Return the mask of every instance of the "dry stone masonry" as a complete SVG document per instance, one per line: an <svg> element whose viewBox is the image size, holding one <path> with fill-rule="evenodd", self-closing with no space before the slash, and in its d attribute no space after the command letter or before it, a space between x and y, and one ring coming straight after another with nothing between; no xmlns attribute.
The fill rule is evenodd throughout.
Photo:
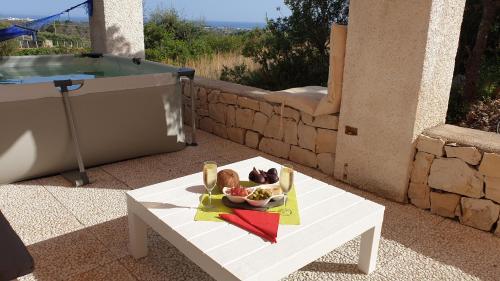
<svg viewBox="0 0 500 281"><path fill-rule="evenodd" d="M500 237L500 152L495 145L491 145L491 137L496 141L500 139L490 135L486 139L490 140L487 145L476 144L482 147L477 147L465 141L461 143L454 142L447 137L422 135L417 139L416 148L417 149L411 170L408 192L409 201L414 205L423 209L429 209L433 213L445 217L459 220L462 224L479 229L492 232ZM484 148L490 149L495 151L488 151Z"/></svg>
<svg viewBox="0 0 500 281"><path fill-rule="evenodd" d="M264 97L241 92L242 86L224 82L204 82L201 78L194 87L197 118L197 123L200 129L216 135L281 158L288 159L292 161L309 167L316 168L329 175L333 175L338 125L339 120L337 115L325 115L314 117L308 113L276 102L271 102ZM184 91L184 122L190 125L191 99L188 91ZM266 95L273 95L273 92L261 91ZM221 87L215 86L211 83L220 83Z"/></svg>

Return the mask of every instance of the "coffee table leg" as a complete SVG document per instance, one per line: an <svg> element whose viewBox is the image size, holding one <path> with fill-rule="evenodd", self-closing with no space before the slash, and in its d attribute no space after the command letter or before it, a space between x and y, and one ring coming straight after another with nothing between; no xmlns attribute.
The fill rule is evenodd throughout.
<svg viewBox="0 0 500 281"><path fill-rule="evenodd" d="M134 214L129 212L128 216L129 234L129 250L133 257L137 259L146 256L148 251L147 244L147 226L138 216Z"/></svg>
<svg viewBox="0 0 500 281"><path fill-rule="evenodd" d="M374 227L363 233L361 237L360 254L359 253L358 268L366 274L373 272L376 268L377 257L380 238L381 230L381 224L379 224Z"/></svg>

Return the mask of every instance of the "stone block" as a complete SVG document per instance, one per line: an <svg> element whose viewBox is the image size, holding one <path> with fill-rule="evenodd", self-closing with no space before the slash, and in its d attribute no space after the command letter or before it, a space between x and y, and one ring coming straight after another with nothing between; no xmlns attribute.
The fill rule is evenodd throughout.
<svg viewBox="0 0 500 281"><path fill-rule="evenodd" d="M260 108L260 112L261 112L267 116L267 117L271 117L273 113L273 106L270 104L266 102L259 102Z"/></svg>
<svg viewBox="0 0 500 281"><path fill-rule="evenodd" d="M243 108L246 108L251 109L255 111L259 111L260 109L260 105L258 100L257 102L257 100L245 97L238 97L238 105Z"/></svg>
<svg viewBox="0 0 500 281"><path fill-rule="evenodd" d="M496 177L500 178L500 154L492 153L484 153L483 158L479 167L479 172L484 175L492 177Z"/></svg>
<svg viewBox="0 0 500 281"><path fill-rule="evenodd" d="M208 103L208 97L206 89L202 87L200 87L198 93L198 100L200 104L204 104Z"/></svg>
<svg viewBox="0 0 500 281"><path fill-rule="evenodd" d="M423 184L427 184L428 177L432 162L434 160L435 156L431 154L424 152L420 152L420 151L416 153L411 173L410 181L414 183Z"/></svg>
<svg viewBox="0 0 500 281"><path fill-rule="evenodd" d="M225 124L226 118L226 107L224 104L218 103L211 103L209 106L209 116L214 120L220 123Z"/></svg>
<svg viewBox="0 0 500 281"><path fill-rule="evenodd" d="M249 147L256 149L258 148L259 144L260 137L259 133L254 132L250 130L247 130L246 133L245 140L245 144Z"/></svg>
<svg viewBox="0 0 500 281"><path fill-rule="evenodd" d="M301 147L295 146L291 146L291 149L289 155L289 159L294 162L310 167L315 168L317 167L317 157L315 153L310 151L310 150L299 148Z"/></svg>
<svg viewBox="0 0 500 281"><path fill-rule="evenodd" d="M244 144L245 142L245 129L244 129L232 127L227 129L227 134L229 139L240 144Z"/></svg>
<svg viewBox="0 0 500 281"><path fill-rule="evenodd" d="M297 123L293 120L289 119L285 119L283 124L284 136L284 141L289 144L293 145L297 145L298 143L298 128Z"/></svg>
<svg viewBox="0 0 500 281"><path fill-rule="evenodd" d="M213 133L218 136L224 138L228 139L227 129L225 125L220 123L215 123L213 129Z"/></svg>
<svg viewBox="0 0 500 281"><path fill-rule="evenodd" d="M308 149L314 152L315 152L316 147L316 143L317 133L316 128L312 127L313 126L306 125L301 122L299 122L298 129L298 138L299 146L303 148Z"/></svg>
<svg viewBox="0 0 500 281"><path fill-rule="evenodd" d="M203 117L205 118L201 118L199 126L201 130L203 130L212 134L215 123L211 118Z"/></svg>
<svg viewBox="0 0 500 281"><path fill-rule="evenodd" d="M420 135L417 140L417 144L416 146L418 150L419 151L426 152L440 157L444 155L444 150L443 150L445 142L444 140L436 138L432 138L424 135Z"/></svg>
<svg viewBox="0 0 500 281"><path fill-rule="evenodd" d="M208 109L200 108L197 110L197 114L200 116L205 117L209 116L209 112Z"/></svg>
<svg viewBox="0 0 500 281"><path fill-rule="evenodd" d="M314 127L327 129L338 130L339 118L337 115L322 115L314 117L304 112L301 112L302 121L306 124Z"/></svg>
<svg viewBox="0 0 500 281"><path fill-rule="evenodd" d="M238 101L238 96L234 94L226 93L221 93L219 96L219 102L226 104L236 105Z"/></svg>
<svg viewBox="0 0 500 281"><path fill-rule="evenodd" d="M500 219L497 223L497 225L496 229L494 233L496 236L500 237Z"/></svg>
<svg viewBox="0 0 500 281"><path fill-rule="evenodd" d="M236 126L242 128L248 129L252 129L253 122L254 118L254 111L249 109L245 109L237 108L236 111Z"/></svg>
<svg viewBox="0 0 500 281"><path fill-rule="evenodd" d="M419 208L424 209L429 209L430 207L430 188L428 185L424 184L410 183L409 186L408 192L408 196L410 199L411 203Z"/></svg>
<svg viewBox="0 0 500 281"><path fill-rule="evenodd" d="M269 119L266 115L260 112L256 112L254 116L254 118L252 126L252 130L259 132L261 134L263 134Z"/></svg>
<svg viewBox="0 0 500 281"><path fill-rule="evenodd" d="M336 151L337 137L337 131L336 131L318 128L320 129L317 129L316 146L316 152L319 153L335 153Z"/></svg>
<svg viewBox="0 0 500 281"><path fill-rule="evenodd" d="M284 122L285 121L281 119L281 117L277 115L273 115L269 120L263 132L264 136L272 138L279 140L283 140L284 131L282 122Z"/></svg>
<svg viewBox="0 0 500 281"><path fill-rule="evenodd" d="M234 106L227 106L226 113L226 126L229 127L235 127L236 125L236 107Z"/></svg>
<svg viewBox="0 0 500 281"><path fill-rule="evenodd" d="M462 147L450 145L446 145L445 147L446 155L447 158L458 158L464 161L469 164L473 165L477 165L480 163L482 156L481 152L476 148L474 147Z"/></svg>
<svg viewBox="0 0 500 281"><path fill-rule="evenodd" d="M500 178L486 176L485 179L485 197L494 201L497 203L500 203Z"/></svg>
<svg viewBox="0 0 500 281"><path fill-rule="evenodd" d="M428 185L433 188L459 194L475 198L481 198L484 194L483 187L484 183L483 178L476 170L472 168L461 159L453 158L439 158L434 160L431 166L430 174L428 180Z"/></svg>
<svg viewBox="0 0 500 281"><path fill-rule="evenodd" d="M324 173L329 175L333 175L334 171L335 154L327 153L319 153L321 154L317 154L317 158L318 168Z"/></svg>
<svg viewBox="0 0 500 281"><path fill-rule="evenodd" d="M290 118L297 122L300 120L300 115L299 111L296 110L285 106L283 112L283 117Z"/></svg>
<svg viewBox="0 0 500 281"><path fill-rule="evenodd" d="M438 215L445 217L451 218L455 218L457 208L459 207L460 201L461 196L456 194L451 193L447 193L431 192L430 195L431 212Z"/></svg>
<svg viewBox="0 0 500 281"><path fill-rule="evenodd" d="M304 124L308 125L313 126L313 116L307 113L302 111L301 114L301 119Z"/></svg>
<svg viewBox="0 0 500 281"><path fill-rule="evenodd" d="M290 145L278 140L270 138L262 138L259 145L259 150L272 155L278 157L286 159L288 158L290 150Z"/></svg>
<svg viewBox="0 0 500 281"><path fill-rule="evenodd" d="M213 90L209 92L207 96L207 99L209 103L217 103L219 98L220 93L221 92L217 90Z"/></svg>
<svg viewBox="0 0 500 281"><path fill-rule="evenodd" d="M460 221L462 224L486 231L491 231L493 226L499 218L500 209L500 205L496 204L490 200L467 198L468 197L462 197L461 200L462 216L460 217Z"/></svg>

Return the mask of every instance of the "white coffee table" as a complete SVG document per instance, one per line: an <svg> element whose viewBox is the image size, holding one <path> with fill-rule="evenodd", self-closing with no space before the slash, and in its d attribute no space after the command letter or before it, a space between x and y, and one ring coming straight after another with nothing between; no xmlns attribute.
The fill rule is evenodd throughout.
<svg viewBox="0 0 500 281"><path fill-rule="evenodd" d="M314 261L357 236L362 235L358 265L359 269L368 274L375 269L384 211L384 206L375 203L297 172L295 178L296 190L302 225L280 225L276 244L272 244L233 225L223 222L193 221L201 194L204 190L201 173L194 174L128 192L127 197L129 228L129 250L136 259L147 255L147 225L153 229L214 278L218 280L278 280ZM280 165L261 157L257 157L222 167L236 170L243 181L254 166L260 169L266 170L273 167L279 169Z"/></svg>

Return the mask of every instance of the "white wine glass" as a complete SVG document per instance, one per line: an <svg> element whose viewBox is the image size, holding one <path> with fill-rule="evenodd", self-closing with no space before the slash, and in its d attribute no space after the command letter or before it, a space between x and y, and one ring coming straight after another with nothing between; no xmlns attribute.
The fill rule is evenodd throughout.
<svg viewBox="0 0 500 281"><path fill-rule="evenodd" d="M208 209L213 209L214 207L212 204L211 194L216 185L217 179L217 163L213 161L205 161L203 165L203 180L205 188L207 191L209 195L209 204L205 207Z"/></svg>
<svg viewBox="0 0 500 281"><path fill-rule="evenodd" d="M288 216L292 214L292 210L288 208L287 207L287 197L288 191L289 193L292 188L294 183L294 173L293 166L288 164L284 164L281 168L280 173L280 178L279 183L282 190L284 194L284 208L279 213L285 216Z"/></svg>

